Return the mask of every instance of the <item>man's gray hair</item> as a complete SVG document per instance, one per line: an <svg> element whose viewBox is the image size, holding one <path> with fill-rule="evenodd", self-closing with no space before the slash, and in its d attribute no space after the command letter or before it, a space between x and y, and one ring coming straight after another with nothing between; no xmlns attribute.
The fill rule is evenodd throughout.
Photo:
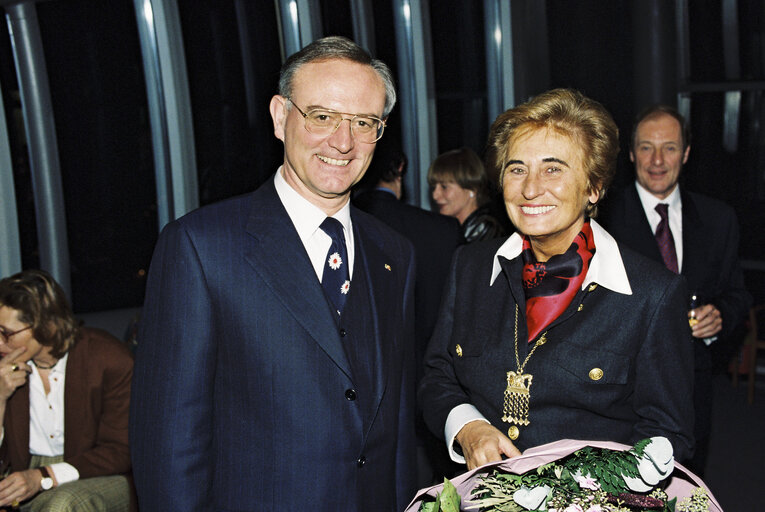
<svg viewBox="0 0 765 512"><path fill-rule="evenodd" d="M384 84L386 96L384 109L382 117L386 118L392 110L396 102L395 82L390 69L385 63L377 59L373 59L368 52L351 40L340 36L329 36L314 41L288 58L281 68L278 87L280 96L291 98L294 77L298 69L303 65L311 62L335 59L346 59L354 62L371 66L377 72Z"/></svg>

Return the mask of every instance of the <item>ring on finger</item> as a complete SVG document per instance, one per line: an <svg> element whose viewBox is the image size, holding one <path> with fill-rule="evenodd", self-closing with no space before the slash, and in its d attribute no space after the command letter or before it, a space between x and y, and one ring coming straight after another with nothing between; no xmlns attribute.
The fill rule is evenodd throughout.
<svg viewBox="0 0 765 512"><path fill-rule="evenodd" d="M13 363L11 366L12 372L15 372L19 370L19 365L17 363Z"/></svg>

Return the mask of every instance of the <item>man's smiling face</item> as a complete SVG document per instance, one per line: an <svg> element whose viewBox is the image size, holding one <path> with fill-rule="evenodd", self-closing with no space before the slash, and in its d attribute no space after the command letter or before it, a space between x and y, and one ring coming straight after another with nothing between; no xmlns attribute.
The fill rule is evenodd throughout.
<svg viewBox="0 0 765 512"><path fill-rule="evenodd" d="M272 98L271 111L277 138L283 141L285 149L284 176L287 182L305 198L325 210L328 205L348 197L351 187L362 178L371 161L376 145L354 141L349 122L343 121L334 133L328 136L315 135L306 130L304 118L292 102L305 112L319 108L354 114L363 114L382 118L385 101L385 89L382 79L372 67L344 59L332 59L307 63L300 67L295 74L290 100L278 95Z"/></svg>
<svg viewBox="0 0 765 512"><path fill-rule="evenodd" d="M659 199L664 199L670 195L677 185L683 165L687 162L690 146L683 148L682 127L676 119L668 114L656 114L648 117L639 123L636 131L634 143L634 148L630 153L630 159L635 164L637 181L642 187Z"/></svg>

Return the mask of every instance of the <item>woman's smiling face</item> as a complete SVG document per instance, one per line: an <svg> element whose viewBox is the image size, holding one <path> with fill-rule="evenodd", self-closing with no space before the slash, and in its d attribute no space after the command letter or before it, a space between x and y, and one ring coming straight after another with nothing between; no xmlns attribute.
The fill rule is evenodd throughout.
<svg viewBox="0 0 765 512"><path fill-rule="evenodd" d="M543 128L533 128L520 133L509 146L503 173L503 195L508 215L519 232L530 237L535 254L540 261L546 261L550 256L565 252L582 226L588 202L597 202L599 193L590 190L584 163L584 155L580 146L571 138L553 129Z"/></svg>

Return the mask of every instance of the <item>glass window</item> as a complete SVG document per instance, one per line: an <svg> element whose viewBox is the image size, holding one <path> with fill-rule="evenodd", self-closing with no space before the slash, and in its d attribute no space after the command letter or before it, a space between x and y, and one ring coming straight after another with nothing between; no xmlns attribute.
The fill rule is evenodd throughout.
<svg viewBox="0 0 765 512"><path fill-rule="evenodd" d="M762 91L744 91L741 100L741 113L738 125L738 147L736 152L729 152L724 148L723 141L725 106L725 94L721 92L697 93L691 95L690 125L691 131L691 150L688 162L683 171L683 182L688 189L719 199L736 209L741 233L740 254L743 259L762 260L765 246L765 200L762 161L761 130L762 108L764 95Z"/></svg>
<svg viewBox="0 0 765 512"><path fill-rule="evenodd" d="M485 52L483 11L481 2L430 2L430 10L438 131L438 145L439 153L464 146L470 147L479 154L483 154L489 127L487 108L486 57Z"/></svg>
<svg viewBox="0 0 765 512"><path fill-rule="evenodd" d="M374 57L383 61L391 70L396 82L398 97L397 103L387 121L384 135L384 139L394 139L399 147L403 147L401 139L401 124L400 105L402 85L398 78L398 64L395 40L395 28L393 8L393 2L385 2L375 1L373 5L373 18L376 55ZM410 169L413 169L410 155Z"/></svg>
<svg viewBox="0 0 765 512"><path fill-rule="evenodd" d="M321 10L321 17L323 28L323 35L328 36L337 35L346 37L350 39L354 39L352 18L352 14L349 0L320 0Z"/></svg>
<svg viewBox="0 0 765 512"><path fill-rule="evenodd" d="M146 273L157 234L155 182L144 79L133 2L129 0L69 0L37 3L37 9L55 117L66 212L71 269L72 301L76 313L139 306L143 300ZM20 219L31 211L31 204L19 202ZM24 267L31 262L25 257Z"/></svg>
<svg viewBox="0 0 765 512"><path fill-rule="evenodd" d="M179 3L193 117L200 204L206 204L253 190L271 176L283 160L283 149L280 141L275 138L269 110L270 99L277 91L281 56L274 2L240 2L232 0L201 0Z"/></svg>

